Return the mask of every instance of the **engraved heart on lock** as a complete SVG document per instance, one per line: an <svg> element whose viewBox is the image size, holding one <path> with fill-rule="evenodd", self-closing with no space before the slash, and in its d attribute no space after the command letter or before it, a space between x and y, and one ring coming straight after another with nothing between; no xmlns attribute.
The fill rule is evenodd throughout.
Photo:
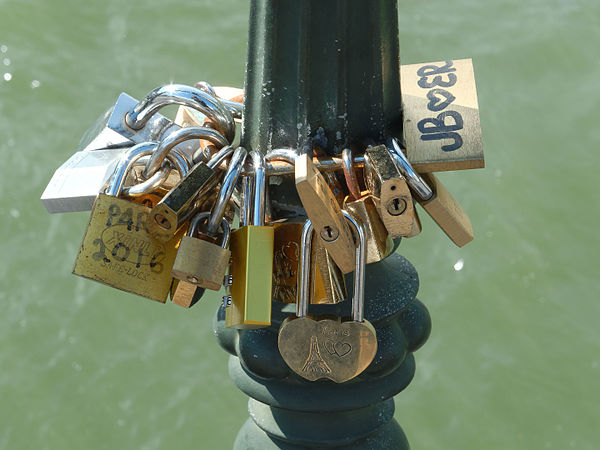
<svg viewBox="0 0 600 450"><path fill-rule="evenodd" d="M327 378L337 383L348 381L362 373L373 360L377 351L377 341L375 329L369 322L363 319L365 251L366 241L364 227L345 211L342 212L355 229L358 237L352 305L352 320L346 321L327 318L320 320L307 316L310 291L310 274L311 268L310 253L313 231L312 223L308 219L303 230L300 263L301 272L298 283L298 291L297 314L286 319L282 324L279 332L278 345L280 353L287 365L296 373L307 380L314 381L323 378Z"/></svg>

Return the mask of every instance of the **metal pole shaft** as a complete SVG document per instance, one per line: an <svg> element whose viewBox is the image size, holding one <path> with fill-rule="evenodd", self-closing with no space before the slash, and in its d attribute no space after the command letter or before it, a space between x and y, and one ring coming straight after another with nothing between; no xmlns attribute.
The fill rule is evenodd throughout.
<svg viewBox="0 0 600 450"><path fill-rule="evenodd" d="M244 112L242 127L242 144L248 151L257 150L263 153L280 148L292 148L299 152L318 147L333 157L349 146L370 141L383 142L387 135L400 135L402 119L399 73L398 21L396 0L251 0ZM394 254L384 261L367 266L364 315L377 330L378 351L372 364L363 374L350 382L339 384L327 381L309 382L298 377L285 364L278 351L277 334L281 322L290 314L294 314L296 305L273 302L271 328L235 331L224 326L225 311L221 306L215 318L215 334L220 345L230 353L229 372L235 384L250 397L249 408L251 417L241 429L234 445L235 449L294 449L319 447L363 449L408 449L408 443L399 425L393 419L394 407L393 396L410 384L415 368L412 353L424 343L430 333L430 319L426 308L415 298L418 287L418 276L411 264L399 255ZM268 187L273 213L283 217L303 213L291 175L282 175L278 183ZM350 301L332 305L310 305L310 313L350 316ZM287 172L288 166L283 163L281 173Z"/></svg>

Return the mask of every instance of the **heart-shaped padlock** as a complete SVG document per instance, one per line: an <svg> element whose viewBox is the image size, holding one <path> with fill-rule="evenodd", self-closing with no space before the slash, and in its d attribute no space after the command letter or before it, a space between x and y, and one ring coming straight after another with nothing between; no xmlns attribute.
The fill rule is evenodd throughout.
<svg viewBox="0 0 600 450"><path fill-rule="evenodd" d="M302 377L311 381L326 378L338 383L348 381L362 373L372 361L377 351L377 341L374 327L363 317L365 256L366 240L363 225L358 222L348 212L343 211L345 217L355 229L358 243L356 253L354 288L352 303L352 319L347 321L328 319L316 320L307 316L310 292L310 256L314 229L309 219L303 228L301 252L299 265L301 270L298 285L297 314L288 318L282 323L279 333L278 344L279 350L284 360L293 371Z"/></svg>

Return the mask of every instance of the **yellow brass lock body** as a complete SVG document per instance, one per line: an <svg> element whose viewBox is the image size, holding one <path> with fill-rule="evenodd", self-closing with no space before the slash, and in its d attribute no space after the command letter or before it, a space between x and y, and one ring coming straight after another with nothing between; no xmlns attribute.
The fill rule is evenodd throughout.
<svg viewBox="0 0 600 450"><path fill-rule="evenodd" d="M274 301L289 303L295 303L297 298L297 292L302 231L305 222L295 222L288 221L271 224L274 230L273 281L272 296ZM315 263L311 269L313 273L310 277L314 280L312 298L312 303L336 303L346 298L346 292L343 274L328 255L326 251L317 240L313 243L311 257Z"/></svg>
<svg viewBox="0 0 600 450"><path fill-rule="evenodd" d="M232 261L230 269L231 281L230 291L231 299L231 304L226 307L226 326L245 329L269 326L271 321L274 233L273 226L264 226L265 208L265 188L266 180L264 155L257 151L251 152L254 174L254 190L252 198L246 197L245 202L251 201L252 219L252 224L243 226L232 232L230 246L232 254Z"/></svg>
<svg viewBox="0 0 600 450"><path fill-rule="evenodd" d="M221 245L196 237L201 222L209 218L211 212L204 212L196 215L192 221L186 235L182 239L171 272L173 277L191 284L213 290L217 290L221 288L231 255L231 251L227 248L230 234L230 228L226 219L221 219L222 239Z"/></svg>
<svg viewBox="0 0 600 450"><path fill-rule="evenodd" d="M200 162L191 169L186 176L181 179L162 199L153 209L149 225L149 229L154 238L162 241L169 240L182 225L192 212L194 200L207 193L218 184L217 168L233 151L232 147L226 146L207 163ZM213 129L202 127L190 127L181 129L173 133L160 143L157 152L167 152L176 145L188 139L195 139L210 135L207 130L215 134Z"/></svg>
<svg viewBox="0 0 600 450"><path fill-rule="evenodd" d="M368 264L380 261L388 256L393 249L393 241L381 219L376 203L375 198L371 195L370 191L361 191L358 182L354 168L350 148L345 148L342 153L344 175L346 180L349 191L349 195L344 200L344 208L360 221L364 227L366 236L366 263Z"/></svg>
<svg viewBox="0 0 600 450"><path fill-rule="evenodd" d="M415 214L413 199L405 179L402 175L392 156L385 145L367 148L364 157L365 161L364 172L365 184L373 196L382 221L392 238L413 236L418 229Z"/></svg>
<svg viewBox="0 0 600 450"><path fill-rule="evenodd" d="M335 197L323 176L315 166L309 154L298 155L295 161L295 182L297 191L307 215L313 224L322 243L343 273L348 273L354 270L354 244L351 232L342 214L341 209Z"/></svg>
<svg viewBox="0 0 600 450"><path fill-rule="evenodd" d="M461 206L433 174L416 174L396 139L390 138L388 142L388 147L395 156L400 169L412 188L419 203L445 233L458 247L462 247L471 241L474 236L472 226L466 213Z"/></svg>
<svg viewBox="0 0 600 450"><path fill-rule="evenodd" d="M142 143L131 148L118 163L114 173L107 186L105 193L101 193L95 201L87 228L74 266L73 273L111 286L121 290L133 293L164 303L169 293L172 280L170 272L181 236L176 234L170 241L163 243L153 240L148 232L147 225L151 209L144 206L118 197L121 193L126 175L136 160L151 153L157 146L153 143Z"/></svg>

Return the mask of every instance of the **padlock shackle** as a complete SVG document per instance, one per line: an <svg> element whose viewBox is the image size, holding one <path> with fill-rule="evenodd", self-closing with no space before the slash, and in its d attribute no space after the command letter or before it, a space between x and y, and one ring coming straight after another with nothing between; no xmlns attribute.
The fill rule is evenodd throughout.
<svg viewBox="0 0 600 450"><path fill-rule="evenodd" d="M131 197L136 197L145 195L154 191L165 182L173 168L180 174L180 178L184 178L189 171L189 164L185 155L179 149L172 149L166 158L169 164L167 164L163 161L161 167L168 170L160 170L152 176L144 181L132 186L123 187L122 194ZM156 178L157 173L160 173L165 172L164 177Z"/></svg>
<svg viewBox="0 0 600 450"><path fill-rule="evenodd" d="M201 221L205 220L209 218L211 213L209 212L201 212L196 215L191 221L186 236L195 237L199 227ZM224 217L221 221L220 227L223 233L222 242L221 244L222 248L227 248L229 242L230 234L230 227L228 222Z"/></svg>
<svg viewBox="0 0 600 450"><path fill-rule="evenodd" d="M194 139L200 139L207 140L216 145L222 147L229 145L229 141L220 133L212 128L207 127L192 126L177 129L162 139L157 148L153 153L147 163L143 175L147 178L159 170L164 160L172 149L177 145L183 142Z"/></svg>
<svg viewBox="0 0 600 450"><path fill-rule="evenodd" d="M344 175L349 192L352 197L356 200L360 199L361 193L353 163L352 152L350 148L345 148L342 152L342 163Z"/></svg>
<svg viewBox="0 0 600 450"><path fill-rule="evenodd" d="M266 167L265 157L261 152L254 150L250 154L254 171L252 217L252 225L257 226L264 226L265 222L265 209Z"/></svg>
<svg viewBox="0 0 600 450"><path fill-rule="evenodd" d="M344 217L351 225L356 233L357 243L355 257L355 264L352 305L352 320L355 322L364 322L364 289L366 258L366 234L363 225L359 222L349 213L345 210L342 210ZM296 317L306 317L308 313L309 297L311 289L311 282L310 278L311 270L312 251L311 251L314 233L314 227L308 218L302 230L300 262L299 260L300 276L298 277L297 292L297 306Z"/></svg>
<svg viewBox="0 0 600 450"><path fill-rule="evenodd" d="M311 282L310 278L312 257L312 245L314 232L314 228L309 218L307 220L302 228L301 246L299 266L300 274L298 278L297 295L296 316L300 318L302 317L306 317L308 313L308 306L310 301L309 296L311 288Z"/></svg>
<svg viewBox="0 0 600 450"><path fill-rule="evenodd" d="M218 197L212 208L205 232L212 237L216 234L224 215L228 203L231 197L238 178L241 173L243 165L247 156L247 151L242 147L238 147L234 152L222 182Z"/></svg>
<svg viewBox="0 0 600 450"><path fill-rule="evenodd" d="M155 89L148 93L146 97L141 101L130 111L126 115L125 119L126 125L135 130L141 129L155 113L165 106L174 104L186 106L199 111L207 117L210 121L214 123L216 129L221 132L228 141L232 141L235 135L235 122L232 114L223 104L220 100L204 91L190 86L175 84L169 84Z"/></svg>
<svg viewBox="0 0 600 450"><path fill-rule="evenodd" d="M194 86L199 89L208 93L213 96L218 98L221 102L232 114L234 118L238 119L242 119L243 107L243 102L240 102L224 98L223 98L211 84L205 81L198 81ZM243 90L238 88L234 88L240 90L243 96Z"/></svg>
<svg viewBox="0 0 600 450"><path fill-rule="evenodd" d="M157 143L153 142L144 142L133 146L123 155L117 164L105 190L105 194L117 197L122 194L133 196L141 196L155 189L157 184L159 185L165 177L165 170L168 177L170 169L166 167L160 170L147 180L137 185L129 187L124 187L124 183L127 175L136 162L143 157L151 155L157 147ZM187 161L183 155L178 152L171 152L168 157L169 163L179 171L182 177L186 175L189 169Z"/></svg>
<svg viewBox="0 0 600 450"><path fill-rule="evenodd" d="M363 322L364 318L364 285L366 261L366 235L364 225L358 221L346 210L341 210L344 216L354 229L358 241L356 250L355 265L354 283L352 305L352 319L356 322Z"/></svg>
<svg viewBox="0 0 600 450"><path fill-rule="evenodd" d="M235 151L231 146L227 145L222 148L216 153L212 157L206 164L208 168L214 169L219 167L223 161L224 161Z"/></svg>
<svg viewBox="0 0 600 450"><path fill-rule="evenodd" d="M431 199L435 194L427 184L418 174L414 169L404 154L401 147L396 138L389 137L386 142L388 150L393 157L400 171L406 180L411 189L418 195L421 200L426 201Z"/></svg>

